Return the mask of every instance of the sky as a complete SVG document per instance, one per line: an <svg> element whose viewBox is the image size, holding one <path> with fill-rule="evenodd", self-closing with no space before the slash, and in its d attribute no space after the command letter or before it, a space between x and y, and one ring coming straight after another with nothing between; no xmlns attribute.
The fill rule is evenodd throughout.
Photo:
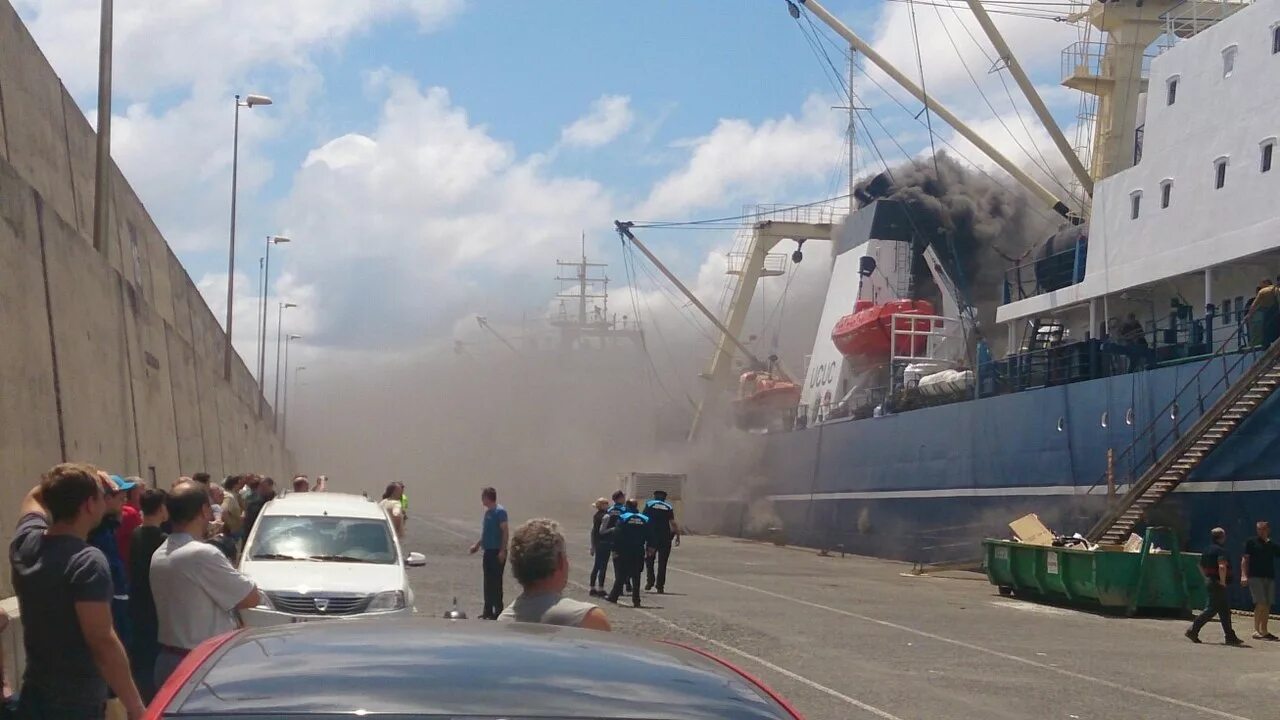
<svg viewBox="0 0 1280 720"><path fill-rule="evenodd" d="M811 202L845 193L847 115L833 68L845 72L839 40L816 19L791 19L784 0L555 0L118 0L116 6L112 153L219 318L225 312L234 94L261 93L274 99L272 106L240 109L235 341L244 358L256 357L259 259L271 234L292 238L272 251L268 335L274 338L277 303L289 301L284 330L304 336L293 349L299 362L315 367L327 357L389 357L478 337L477 313L501 328L516 328L547 313L557 288L554 261L581 253L609 264L615 310L632 306L613 220L688 220L738 215L746 205ZM942 100L1022 164L1060 166L1052 147L1005 72L992 72L994 51L965 9L867 0L830 0L830 9ZM91 122L96 110L97 0L11 0ZM891 90L883 73L863 66L854 85L861 112L855 154L859 174L873 173L931 147L919 103ZM1000 13L994 17L1072 139L1078 100L1058 86L1061 50L1078 39L1077 29L1064 23ZM660 257L710 302L720 290L733 231L639 230ZM657 322L687 322L688 309L645 274L634 289ZM950 145L990 173L993 165L933 118L936 147ZM1045 1L1039 10L1066 12L1066 6Z"/></svg>

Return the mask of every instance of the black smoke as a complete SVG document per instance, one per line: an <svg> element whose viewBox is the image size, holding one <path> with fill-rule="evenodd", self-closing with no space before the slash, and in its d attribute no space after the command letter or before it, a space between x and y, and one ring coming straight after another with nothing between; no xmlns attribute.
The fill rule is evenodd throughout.
<svg viewBox="0 0 1280 720"><path fill-rule="evenodd" d="M854 193L861 207L883 197L905 204L915 232L917 245L912 277L919 297L937 296L930 273L919 252L931 242L969 303L976 307L984 325L994 318L994 307L1002 302L1005 270L1034 260L1034 250L1061 229L1061 219L1028 192L1012 185L1012 181L1002 185L987 175L966 169L946 153L937 153L932 160L913 160L859 183Z"/></svg>

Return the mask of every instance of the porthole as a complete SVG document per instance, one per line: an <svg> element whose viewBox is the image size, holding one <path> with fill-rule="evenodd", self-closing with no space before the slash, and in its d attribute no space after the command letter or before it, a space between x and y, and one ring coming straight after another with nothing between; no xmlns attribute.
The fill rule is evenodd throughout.
<svg viewBox="0 0 1280 720"><path fill-rule="evenodd" d="M1109 414L1106 410L1101 414L1100 425L1103 428L1107 428L1109 425Z"/></svg>
<svg viewBox="0 0 1280 720"><path fill-rule="evenodd" d="M1133 426L1135 419L1135 414L1133 408L1128 408L1125 415L1125 421L1126 425Z"/></svg>
<svg viewBox="0 0 1280 720"><path fill-rule="evenodd" d="M1179 416L1180 410L1179 404L1176 401L1172 406L1170 410L1170 420L1177 420Z"/></svg>
<svg viewBox="0 0 1280 720"><path fill-rule="evenodd" d="M1057 422L1057 430L1062 433L1065 429L1065 418L1060 416Z"/></svg>

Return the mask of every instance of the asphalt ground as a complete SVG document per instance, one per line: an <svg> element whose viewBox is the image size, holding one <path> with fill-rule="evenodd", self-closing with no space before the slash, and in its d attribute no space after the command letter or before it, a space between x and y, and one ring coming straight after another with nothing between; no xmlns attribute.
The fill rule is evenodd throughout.
<svg viewBox="0 0 1280 720"><path fill-rule="evenodd" d="M1249 648L1223 646L1217 622L1203 629L1203 645L1194 645L1182 636L1188 622L1178 619L1132 619L1101 615L1003 598L981 576L965 572L913 578L902 563L852 556L820 557L813 551L726 538L689 536L673 553L665 595L645 594L641 609L599 601L623 643L630 636L676 641L704 648L742 667L774 688L808 718L930 718L1198 719L1215 718L1260 720L1280 717L1280 643L1249 641ZM450 608L454 597L471 619L479 616L481 604L481 559L466 552L478 535L479 511L473 520L412 517L406 547L428 555L428 567L411 570L418 612L438 616ZM585 528L567 527L574 596L585 600L590 561ZM1242 638L1253 632L1248 617L1233 619ZM519 591L508 572L504 599L509 603Z"/></svg>

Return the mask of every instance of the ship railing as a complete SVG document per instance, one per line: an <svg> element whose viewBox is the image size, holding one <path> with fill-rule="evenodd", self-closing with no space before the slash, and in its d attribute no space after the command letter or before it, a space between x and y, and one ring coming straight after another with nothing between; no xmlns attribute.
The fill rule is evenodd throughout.
<svg viewBox="0 0 1280 720"><path fill-rule="evenodd" d="M1113 468L1128 467L1123 480L1106 471L1083 494L1090 495L1099 487L1107 488L1110 483L1127 484L1140 474L1141 470L1157 460L1164 449L1181 437L1184 428L1189 429L1212 402L1209 398L1214 397L1229 386L1233 380L1248 369L1256 357L1256 352L1238 352L1243 325L1238 325L1233 333L1219 344L1209 360L1182 384L1171 400L1155 413L1148 424L1136 434L1128 446L1114 455ZM1197 409L1194 418L1185 414L1190 407Z"/></svg>
<svg viewBox="0 0 1280 720"><path fill-rule="evenodd" d="M1115 70L1112 58L1108 57L1108 41L1080 41L1070 45L1061 52L1061 77L1064 82L1069 80L1106 79L1115 79ZM1149 73L1151 61L1157 54L1149 52L1143 54L1141 76L1146 77Z"/></svg>
<svg viewBox="0 0 1280 720"><path fill-rule="evenodd" d="M1177 41L1192 37L1215 25L1244 7L1252 4L1252 0L1185 0L1164 13L1161 17L1165 25L1165 34L1156 45L1161 53L1177 44Z"/></svg>
<svg viewBox="0 0 1280 720"><path fill-rule="evenodd" d="M1006 304L1063 288L1081 282L1084 278L1087 255L1087 242L1082 239L1076 242L1074 247L1045 256L1032 261L1014 266L1005 272L1003 291L1003 303Z"/></svg>
<svg viewBox="0 0 1280 720"><path fill-rule="evenodd" d="M831 224L848 214L847 206L838 206L827 203L805 205L766 204L756 205L751 215L754 222L771 221L816 224Z"/></svg>

